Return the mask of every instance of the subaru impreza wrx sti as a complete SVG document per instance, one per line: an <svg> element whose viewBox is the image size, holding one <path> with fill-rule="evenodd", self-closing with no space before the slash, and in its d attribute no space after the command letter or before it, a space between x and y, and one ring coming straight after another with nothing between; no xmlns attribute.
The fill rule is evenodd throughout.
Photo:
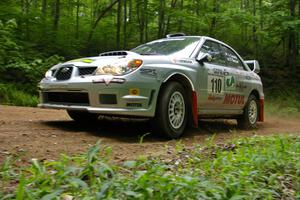
<svg viewBox="0 0 300 200"><path fill-rule="evenodd" d="M244 61L238 53L228 45L213 38L202 36L186 36L182 34L173 34L161 39L141 45L129 51L115 51L102 53L98 56L78 59L55 65L46 72L45 77L39 84L40 92L40 102L39 107L46 108L65 109L71 118L80 122L91 122L97 119L102 115L148 118L153 121L158 131L171 138L176 138L182 135L188 125L198 126L198 118L228 118L237 119L239 126L246 128L254 128L258 121L264 121L264 96L262 83L258 73L260 69L257 60Z"/></svg>

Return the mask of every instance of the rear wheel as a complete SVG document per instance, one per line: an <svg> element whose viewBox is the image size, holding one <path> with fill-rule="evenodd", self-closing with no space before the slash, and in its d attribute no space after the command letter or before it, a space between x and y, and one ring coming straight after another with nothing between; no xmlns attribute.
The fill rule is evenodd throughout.
<svg viewBox="0 0 300 200"><path fill-rule="evenodd" d="M156 129L161 133L172 139L180 137L183 133L185 129L187 122L188 115L187 112L187 103L186 94L183 88L179 83L175 82L170 82L162 87L159 97L157 106L157 110L155 119L156 125Z"/></svg>
<svg viewBox="0 0 300 200"><path fill-rule="evenodd" d="M79 111L67 110L67 112L70 117L71 118L75 121L77 122L84 123L91 123L95 122L99 118L99 114L84 112L86 111Z"/></svg>
<svg viewBox="0 0 300 200"><path fill-rule="evenodd" d="M254 95L250 95L247 102L246 106L245 106L243 115L237 119L239 127L245 129L249 129L256 128L257 123L258 119L259 108L257 99Z"/></svg>

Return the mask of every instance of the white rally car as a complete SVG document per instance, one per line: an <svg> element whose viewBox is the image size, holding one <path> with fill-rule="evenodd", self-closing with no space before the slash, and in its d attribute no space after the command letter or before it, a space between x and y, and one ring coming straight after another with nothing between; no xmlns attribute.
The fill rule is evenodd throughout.
<svg viewBox="0 0 300 200"><path fill-rule="evenodd" d="M98 56L73 60L55 65L47 71L45 78L40 83L40 102L39 107L46 108L65 109L71 118L78 121L92 122L102 115L149 118L154 122L157 130L171 138L176 138L182 135L188 124L198 127L198 118L230 118L237 119L240 126L247 128L255 128L257 121L264 121L264 96L262 83L258 74L259 66L257 61L244 61L235 50L228 45L213 38L201 36L186 36L182 34L172 34L166 38L153 41L139 46L129 51L116 51L103 53Z"/></svg>

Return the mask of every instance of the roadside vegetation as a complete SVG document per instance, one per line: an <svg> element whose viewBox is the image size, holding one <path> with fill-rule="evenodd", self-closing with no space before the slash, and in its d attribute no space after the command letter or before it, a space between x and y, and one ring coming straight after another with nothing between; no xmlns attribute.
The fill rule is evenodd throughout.
<svg viewBox="0 0 300 200"><path fill-rule="evenodd" d="M29 93L21 89L17 88L17 86L13 84L4 84L0 83L0 103L5 105L22 106L31 106L33 107L37 105L38 103L38 98L36 95L32 95Z"/></svg>
<svg viewBox="0 0 300 200"><path fill-rule="evenodd" d="M8 158L0 168L0 199L7 199L126 199L300 199L300 136L280 136L260 137L254 136L228 142L224 144L215 144L212 137L205 145L188 148L178 142L171 158L165 157L142 157L136 160L116 164L111 162L109 158L110 149L102 147L99 142L85 154L72 156L62 155L59 160L41 162L33 158L30 166L19 168L14 163L14 158Z"/></svg>
<svg viewBox="0 0 300 200"><path fill-rule="evenodd" d="M300 72L300 31L300 2L293 0L271 0L249 1L241 0L213 1L205 0L201 1L153 0L126 1L116 0L91 1L85 0L52 0L30 1L0 0L0 81L1 85L0 104L32 106L36 105L37 87L38 82L42 79L47 69L61 61L88 56L95 56L102 52L122 49L129 50L143 43L156 39L165 37L167 33L184 32L188 35L205 35L214 37L229 44L240 53L244 59L255 59L259 60L262 70L260 74L263 80L265 89L276 90L280 93L282 89L287 90L293 89L295 94L299 94ZM287 114L299 108L299 96L290 98L284 94L277 95L266 92L267 100L275 99L274 104L268 100L273 110L277 110L277 106L285 107L280 98L297 103L287 104ZM21 99L20 96L27 96ZM10 94L5 93L10 90Z"/></svg>
<svg viewBox="0 0 300 200"><path fill-rule="evenodd" d="M284 97L280 97L270 96L266 102L266 117L271 116L288 117L295 117L299 118L300 116L300 100L296 96Z"/></svg>

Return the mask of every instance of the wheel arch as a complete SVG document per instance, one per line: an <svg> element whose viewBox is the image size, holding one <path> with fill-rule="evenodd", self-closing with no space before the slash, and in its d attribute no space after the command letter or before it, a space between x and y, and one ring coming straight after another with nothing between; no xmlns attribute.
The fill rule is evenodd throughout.
<svg viewBox="0 0 300 200"><path fill-rule="evenodd" d="M255 89L254 90L253 89L249 95L250 98L250 95L254 95L257 99L258 100L260 100L260 96L259 92Z"/></svg>
<svg viewBox="0 0 300 200"><path fill-rule="evenodd" d="M188 112L189 110L188 117L188 124L189 126L198 127L198 122L197 103L197 97L194 85L190 78L186 75L182 73L174 73L170 75L169 75L162 83L158 93L158 97L157 101L159 101L159 100L161 93L163 87L170 82L177 82L182 85L185 91L186 91L187 100Z"/></svg>
<svg viewBox="0 0 300 200"><path fill-rule="evenodd" d="M165 79L164 80L162 84L162 85L167 83L171 81L177 82L184 86L186 89L186 86L189 90L187 91L194 91L195 89L195 88L192 81L191 80L188 76L182 73L174 73L170 75Z"/></svg>

